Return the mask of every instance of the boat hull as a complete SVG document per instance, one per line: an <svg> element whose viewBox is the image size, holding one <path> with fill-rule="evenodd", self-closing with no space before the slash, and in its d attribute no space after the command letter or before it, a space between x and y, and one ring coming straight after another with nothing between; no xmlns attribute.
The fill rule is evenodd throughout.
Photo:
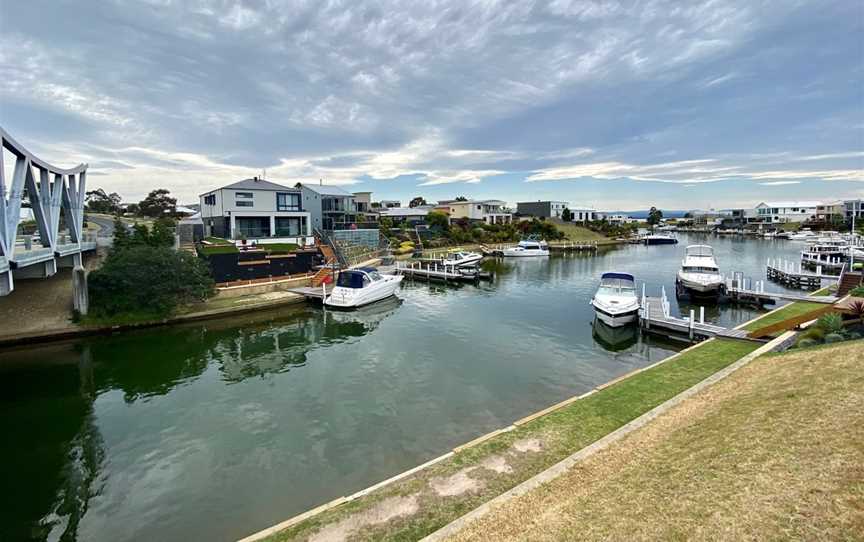
<svg viewBox="0 0 864 542"><path fill-rule="evenodd" d="M627 325L635 322L638 317L638 306L621 311L614 311L610 310L606 307L600 306L596 301L592 301L592 305L594 309L596 318L608 326L613 328Z"/></svg>
<svg viewBox="0 0 864 542"><path fill-rule="evenodd" d="M503 256L508 257L545 257L550 255L549 249L522 249L514 248L512 249L505 249L503 252Z"/></svg>
<svg viewBox="0 0 864 542"><path fill-rule="evenodd" d="M334 288L333 292L324 299L324 305L329 308L340 309L354 309L374 303L393 296L400 286L403 276L391 276L381 284L377 284L366 288Z"/></svg>
<svg viewBox="0 0 864 542"><path fill-rule="evenodd" d="M674 238L645 238L645 245L673 245L678 243L678 240Z"/></svg>
<svg viewBox="0 0 864 542"><path fill-rule="evenodd" d="M689 277L685 274L678 273L676 282L678 289L695 296L708 297L716 297L720 295L723 284L722 279L701 279Z"/></svg>

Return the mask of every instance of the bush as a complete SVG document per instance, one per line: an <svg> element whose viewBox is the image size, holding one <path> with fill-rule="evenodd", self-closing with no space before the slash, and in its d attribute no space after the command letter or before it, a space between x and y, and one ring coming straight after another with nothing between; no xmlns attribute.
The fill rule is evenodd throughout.
<svg viewBox="0 0 864 542"><path fill-rule="evenodd" d="M864 297L864 286L859 286L848 292L854 297Z"/></svg>
<svg viewBox="0 0 864 542"><path fill-rule="evenodd" d="M810 347L817 345L817 342L811 339L810 339L804 338L806 339L799 340L797 343L797 347L803 348Z"/></svg>
<svg viewBox="0 0 864 542"><path fill-rule="evenodd" d="M818 326L812 326L801 334L801 339L809 339L815 342L821 342L825 339L826 332L824 329Z"/></svg>
<svg viewBox="0 0 864 542"><path fill-rule="evenodd" d="M841 342L847 339L841 333L831 333L825 336L825 343L832 343Z"/></svg>
<svg viewBox="0 0 864 542"><path fill-rule="evenodd" d="M168 317L180 303L203 300L213 295L213 280L206 265L201 260L186 252L177 252L170 248L141 245L112 251L101 268L91 273L89 279L91 315L96 318L118 319L118 317L137 319L158 319Z"/></svg>
<svg viewBox="0 0 864 542"><path fill-rule="evenodd" d="M828 334L833 333L840 333L843 329L843 322L842 315L836 312L832 312L824 315L819 318L817 324L821 328Z"/></svg>

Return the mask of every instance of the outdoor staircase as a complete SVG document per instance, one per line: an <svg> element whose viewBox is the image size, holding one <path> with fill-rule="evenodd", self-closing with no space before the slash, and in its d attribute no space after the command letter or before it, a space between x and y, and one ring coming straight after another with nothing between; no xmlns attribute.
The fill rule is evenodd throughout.
<svg viewBox="0 0 864 542"><path fill-rule="evenodd" d="M864 279L864 273L850 272L844 272L838 285L837 297L841 298L847 295L850 291L859 286L862 285L862 279Z"/></svg>

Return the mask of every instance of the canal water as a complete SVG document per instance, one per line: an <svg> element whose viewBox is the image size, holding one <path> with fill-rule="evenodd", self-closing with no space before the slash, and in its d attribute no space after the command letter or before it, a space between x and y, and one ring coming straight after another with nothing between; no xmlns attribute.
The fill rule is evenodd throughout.
<svg viewBox="0 0 864 542"><path fill-rule="evenodd" d="M671 294L685 244L707 240L714 246L722 269L761 279L767 257L795 258L802 246L793 242L687 237L677 246L623 246L596 255L498 261L495 282L457 287L406 283L396 299L350 313L325 311L305 305L276 312L0 352L0 429L5 439L0 454L3 476L0 540L164 541L231 540L271 525L328 500L351 493L448 451L452 447L679 350L683 344L638 335L635 329L615 332L594 326L590 300L602 271L631 271L654 294L664 285ZM706 318L730 326L754 317L756 310L722 306L709 308Z"/></svg>

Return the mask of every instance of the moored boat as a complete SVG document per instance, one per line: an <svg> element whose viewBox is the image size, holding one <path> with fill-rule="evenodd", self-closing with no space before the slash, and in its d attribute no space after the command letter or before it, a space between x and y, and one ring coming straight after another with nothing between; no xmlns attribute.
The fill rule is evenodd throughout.
<svg viewBox="0 0 864 542"><path fill-rule="evenodd" d="M511 247L503 250L503 256L508 257L521 257L544 256L549 256L550 253L546 242L542 240L529 239L521 240L515 247Z"/></svg>
<svg viewBox="0 0 864 542"><path fill-rule="evenodd" d="M601 276L600 285L591 302L594 308L596 317L605 324L615 328L634 322L638 316L639 302L636 292L634 276L628 273L608 272Z"/></svg>
<svg viewBox="0 0 864 542"><path fill-rule="evenodd" d="M451 266L458 267L474 265L481 261L484 257L483 254L472 252L466 252L460 251L458 252L452 253L442 260L442 264L446 266Z"/></svg>
<svg viewBox="0 0 864 542"><path fill-rule="evenodd" d="M692 245L685 248L685 255L680 269L677 274L676 283L678 293L688 293L696 296L715 297L720 294L724 282L714 257L713 248L707 245Z"/></svg>
<svg viewBox="0 0 864 542"><path fill-rule="evenodd" d="M644 244L649 245L658 245L677 244L679 240L674 236L667 234L651 234L643 237Z"/></svg>
<svg viewBox="0 0 864 542"><path fill-rule="evenodd" d="M389 297L394 295L404 277L400 275L393 275L381 274L375 268L364 267L340 272L333 290L323 301L326 306L334 308L357 308Z"/></svg>

